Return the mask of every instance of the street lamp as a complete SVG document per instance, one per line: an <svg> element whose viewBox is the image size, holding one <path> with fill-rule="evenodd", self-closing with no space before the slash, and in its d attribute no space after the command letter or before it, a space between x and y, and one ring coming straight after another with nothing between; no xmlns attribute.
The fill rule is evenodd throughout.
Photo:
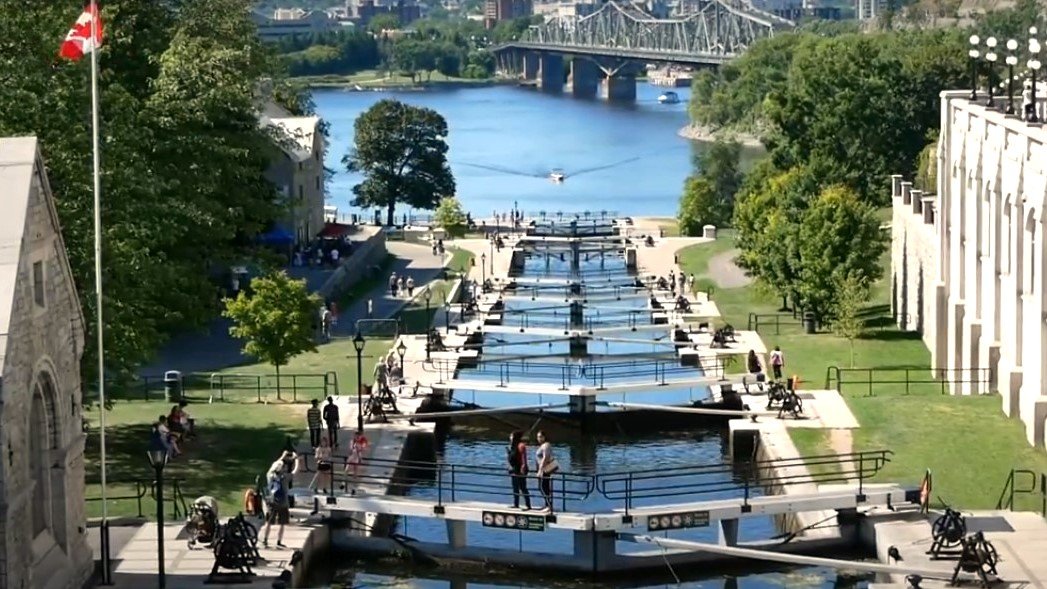
<svg viewBox="0 0 1047 589"><path fill-rule="evenodd" d="M169 454L157 437L151 444L147 454L148 459L155 472L157 512L158 589L164 589L166 584L164 548L163 470L167 463Z"/></svg>
<svg viewBox="0 0 1047 589"><path fill-rule="evenodd" d="M1039 119L1037 111L1036 96L1037 85L1036 80L1036 75L1041 66L1041 62L1037 59L1040 51L1040 45L1038 41L1035 37L1037 31L1036 27L1030 27L1029 31L1030 37L1028 43L1030 58L1026 63L1031 72L1031 111L1026 120L1032 123L1038 123Z"/></svg>
<svg viewBox="0 0 1047 589"><path fill-rule="evenodd" d="M403 372L405 368L404 359L407 349L407 347L402 338L396 348L400 361L401 371ZM405 373L403 376L406 377Z"/></svg>
<svg viewBox="0 0 1047 589"><path fill-rule="evenodd" d="M977 48L980 42L980 38L976 35L971 35L969 41L971 48L968 53L970 58L971 72L971 92L969 98L972 102L977 100L977 60L980 55L979 51Z"/></svg>
<svg viewBox="0 0 1047 589"><path fill-rule="evenodd" d="M358 385L357 398L358 403L357 426L358 433L362 433L364 429L362 395L363 391L362 372L362 353L365 346L365 340L358 330L352 341L356 353L357 365L357 381Z"/></svg>
<svg viewBox="0 0 1047 589"><path fill-rule="evenodd" d="M481 268L482 278L481 283L482 285L486 283L486 253L481 253Z"/></svg>
<svg viewBox="0 0 1047 589"><path fill-rule="evenodd" d="M1008 51L1005 61L1008 67L1008 105L1006 111L1007 116L1015 114L1013 94L1014 67L1017 63L1017 58L1014 54L1018 47L1017 40L1011 39L1006 42L1006 47Z"/></svg>
<svg viewBox="0 0 1047 589"><path fill-rule="evenodd" d="M432 294L430 289L427 287L424 292L423 295L426 305L426 361L430 361L431 333L431 326L430 303Z"/></svg>
<svg viewBox="0 0 1047 589"><path fill-rule="evenodd" d="M989 108L994 108L995 104L994 97L995 97L994 88L995 63L997 59L997 55L995 52L997 41L995 37L990 37L986 39L987 50L985 56L988 67L988 78L987 82L988 90L988 99L985 105Z"/></svg>

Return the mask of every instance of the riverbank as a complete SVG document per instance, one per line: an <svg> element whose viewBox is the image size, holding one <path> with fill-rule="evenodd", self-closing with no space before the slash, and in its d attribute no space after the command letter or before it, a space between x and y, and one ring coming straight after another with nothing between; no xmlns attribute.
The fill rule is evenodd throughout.
<svg viewBox="0 0 1047 589"><path fill-rule="evenodd" d="M732 139L740 143L743 147L752 148L765 148L763 143L757 136L747 133L724 130L715 130L706 126L694 124L689 124L678 131L679 136L695 141L712 142L718 139Z"/></svg>
<svg viewBox="0 0 1047 589"><path fill-rule="evenodd" d="M433 89L477 88L512 83L513 80L492 77L477 79L453 77L434 72L429 76L420 75L413 79L407 76L375 70L365 70L354 74L342 75L335 74L314 76L303 76L291 78L292 82L307 88L339 88L358 91L381 91L386 90L409 91L423 91Z"/></svg>

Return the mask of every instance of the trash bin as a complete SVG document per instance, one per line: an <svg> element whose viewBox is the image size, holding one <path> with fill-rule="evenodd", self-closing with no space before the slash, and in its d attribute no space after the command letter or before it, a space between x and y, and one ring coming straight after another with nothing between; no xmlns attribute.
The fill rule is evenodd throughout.
<svg viewBox="0 0 1047 589"><path fill-rule="evenodd" d="M165 400L168 402L175 402L182 399L182 374L178 371L171 370L164 373L164 388Z"/></svg>
<svg viewBox="0 0 1047 589"><path fill-rule="evenodd" d="M816 322L814 313L810 312L805 312L803 316L803 324L804 330L806 334L816 334Z"/></svg>

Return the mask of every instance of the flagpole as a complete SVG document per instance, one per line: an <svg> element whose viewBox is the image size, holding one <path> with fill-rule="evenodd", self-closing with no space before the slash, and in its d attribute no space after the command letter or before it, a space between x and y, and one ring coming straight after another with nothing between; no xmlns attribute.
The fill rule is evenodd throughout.
<svg viewBox="0 0 1047 589"><path fill-rule="evenodd" d="M102 267L101 206L99 128L98 54L99 45L99 8L93 0L89 6L92 13L91 24L91 85L92 109L93 189L94 237L96 313L99 406L100 424L101 496L102 510L102 527L103 541L106 545L103 558L109 557L108 530L106 431L106 409L104 360ZM110 582L109 562L103 562L103 582Z"/></svg>

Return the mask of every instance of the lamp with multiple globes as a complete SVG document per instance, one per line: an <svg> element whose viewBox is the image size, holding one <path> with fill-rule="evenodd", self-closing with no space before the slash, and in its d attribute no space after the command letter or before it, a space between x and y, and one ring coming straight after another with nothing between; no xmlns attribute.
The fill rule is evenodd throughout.
<svg viewBox="0 0 1047 589"><path fill-rule="evenodd" d="M980 56L980 52L977 47L979 46L981 39L976 35L971 35L969 41L971 48L968 53L970 59L971 75L971 92L969 98L972 102L977 100L977 61Z"/></svg>
<svg viewBox="0 0 1047 589"><path fill-rule="evenodd" d="M988 70L987 77L988 99L986 103L986 107L995 108L995 89L994 85L995 67L995 63L997 59L997 55L995 52L997 41L995 37L990 37L986 39L986 45L987 49L985 55Z"/></svg>
<svg viewBox="0 0 1047 589"><path fill-rule="evenodd" d="M1015 114L1013 95L1014 67L1017 63L1017 59L1015 52L1019 46L1016 40L1011 39L1006 42L1006 47L1008 51L1005 61L1008 67L1008 81L1007 85L1008 99L1008 105L1006 111L1007 116Z"/></svg>

